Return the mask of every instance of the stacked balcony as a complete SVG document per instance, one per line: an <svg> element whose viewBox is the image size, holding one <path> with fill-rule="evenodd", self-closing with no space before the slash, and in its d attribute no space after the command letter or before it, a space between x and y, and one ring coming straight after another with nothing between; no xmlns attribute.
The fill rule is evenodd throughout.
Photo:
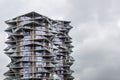
<svg viewBox="0 0 120 80"><path fill-rule="evenodd" d="M4 49L6 54L11 58L11 63L6 67L9 67L9 71L7 71L4 75L7 77L3 80L53 80L55 79L54 74L58 76L57 79L60 80L71 80L75 79L71 76L73 72L70 68L74 61L74 60L70 55L72 51L72 47L70 38L68 35L69 30L72 28L69 24L71 22L66 21L62 21L54 20L51 19L41 15L35 12L31 12L24 15L19 16L10 20L7 20L6 23L10 26L4 31L8 33L8 39L5 43L9 46Z"/></svg>

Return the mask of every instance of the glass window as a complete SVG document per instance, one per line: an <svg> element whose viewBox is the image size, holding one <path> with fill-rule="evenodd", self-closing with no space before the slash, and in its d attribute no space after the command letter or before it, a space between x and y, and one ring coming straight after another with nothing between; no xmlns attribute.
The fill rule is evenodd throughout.
<svg viewBox="0 0 120 80"><path fill-rule="evenodd" d="M36 67L38 67L42 66L42 63L40 62L36 62Z"/></svg>
<svg viewBox="0 0 120 80"><path fill-rule="evenodd" d="M26 73L25 75L24 73L24 77L30 77L30 74Z"/></svg>
<svg viewBox="0 0 120 80"><path fill-rule="evenodd" d="M24 36L24 39L31 39L31 36Z"/></svg>
<svg viewBox="0 0 120 80"><path fill-rule="evenodd" d="M24 57L23 60L28 61L30 60L30 57Z"/></svg>
<svg viewBox="0 0 120 80"><path fill-rule="evenodd" d="M38 68L37 67L38 71L42 71L42 68Z"/></svg>
<svg viewBox="0 0 120 80"><path fill-rule="evenodd" d="M24 57L25 56L29 56L30 54L30 52L23 52Z"/></svg>
<svg viewBox="0 0 120 80"><path fill-rule="evenodd" d="M20 45L22 46L23 45L23 41L20 41Z"/></svg>
<svg viewBox="0 0 120 80"><path fill-rule="evenodd" d="M26 20L30 19L30 17L24 17L24 20Z"/></svg>
<svg viewBox="0 0 120 80"><path fill-rule="evenodd" d="M36 52L36 56L41 56L42 54L38 52Z"/></svg>
<svg viewBox="0 0 120 80"><path fill-rule="evenodd" d="M30 35L30 31L26 31L25 33L26 35ZM23 27L30 28L29 26L25 26Z"/></svg>
<svg viewBox="0 0 120 80"><path fill-rule="evenodd" d="M26 67L29 67L30 65L30 63L24 63L25 68Z"/></svg>
<svg viewBox="0 0 120 80"><path fill-rule="evenodd" d="M56 28L53 28L52 31L55 32L56 32Z"/></svg>
<svg viewBox="0 0 120 80"><path fill-rule="evenodd" d="M36 39L42 39L42 37L40 36L36 36Z"/></svg>
<svg viewBox="0 0 120 80"><path fill-rule="evenodd" d="M32 42L27 40L26 40L25 39L24 44L30 44Z"/></svg>
<svg viewBox="0 0 120 80"><path fill-rule="evenodd" d="M21 68L20 73L23 73L24 71L24 69L22 69Z"/></svg>
<svg viewBox="0 0 120 80"><path fill-rule="evenodd" d="M19 20L24 20L26 18L24 17L19 17Z"/></svg>
<svg viewBox="0 0 120 80"><path fill-rule="evenodd" d="M42 30L42 27L41 26L37 26L36 29L37 30Z"/></svg>
<svg viewBox="0 0 120 80"><path fill-rule="evenodd" d="M37 44L41 44L41 42L34 42Z"/></svg>
<svg viewBox="0 0 120 80"><path fill-rule="evenodd" d="M42 74L36 74L37 77L42 76ZM38 71L39 71L39 70L38 69Z"/></svg>
<svg viewBox="0 0 120 80"><path fill-rule="evenodd" d="M24 33L22 32L20 32L20 35L24 35Z"/></svg>
<svg viewBox="0 0 120 80"><path fill-rule="evenodd" d="M40 31L35 31L37 35L44 35L45 33L46 32Z"/></svg>
<svg viewBox="0 0 120 80"><path fill-rule="evenodd" d="M37 62L38 61L42 61L42 57L36 57Z"/></svg>
<svg viewBox="0 0 120 80"><path fill-rule="evenodd" d="M30 68L24 68L25 73L26 72L29 72L30 70Z"/></svg>
<svg viewBox="0 0 120 80"><path fill-rule="evenodd" d="M20 22L19 25L23 25L27 23L24 21L22 22Z"/></svg>
<svg viewBox="0 0 120 80"><path fill-rule="evenodd" d="M40 46L39 47L35 47L35 49L39 50L43 47Z"/></svg>
<svg viewBox="0 0 120 80"><path fill-rule="evenodd" d="M20 50L23 51L24 49L24 47L20 47Z"/></svg>
<svg viewBox="0 0 120 80"><path fill-rule="evenodd" d="M24 47L25 52L26 51L30 51L31 48L29 47Z"/></svg>

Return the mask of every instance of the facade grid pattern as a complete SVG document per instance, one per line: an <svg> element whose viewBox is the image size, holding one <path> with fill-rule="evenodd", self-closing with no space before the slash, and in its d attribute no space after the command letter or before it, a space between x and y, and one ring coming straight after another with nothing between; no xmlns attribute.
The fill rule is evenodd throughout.
<svg viewBox="0 0 120 80"><path fill-rule="evenodd" d="M72 80L75 78L71 75L74 71L70 69L70 68L74 61L73 57L69 55L72 53L72 48L74 47L70 44L72 43L71 39L72 39L68 34L70 30L73 27L70 25L70 21L67 21L53 20L45 16L39 14L35 12L32 12L25 14L9 20L5 21L8 25L9 27L4 31L8 33L8 39L5 43L9 46L4 49L5 53L6 54L10 57L11 61L7 66L10 69L5 73L3 74L7 77L3 80Z"/></svg>

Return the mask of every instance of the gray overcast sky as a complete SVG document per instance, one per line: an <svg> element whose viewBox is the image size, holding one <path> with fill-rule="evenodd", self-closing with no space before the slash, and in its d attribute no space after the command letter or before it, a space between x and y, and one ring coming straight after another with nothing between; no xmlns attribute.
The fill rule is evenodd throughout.
<svg viewBox="0 0 120 80"><path fill-rule="evenodd" d="M41 14L49 17L55 19L68 20L72 21L71 25L75 27L71 30L69 35L73 38L73 44L75 47L73 50L72 57L73 55L76 61L72 67L72 69L76 72L73 74L76 80L120 80L120 4L120 0L0 0L0 23L1 27L0 32L0 44L1 42L0 51L1 51L0 58L0 64L1 62L0 69L0 80L4 79L3 73L7 71L6 65L10 62L10 60L4 53L3 55L3 50L6 46L7 45L3 43L7 40L7 34L3 31L8 27L4 22L5 20L10 19L23 14L33 11L35 11Z"/></svg>

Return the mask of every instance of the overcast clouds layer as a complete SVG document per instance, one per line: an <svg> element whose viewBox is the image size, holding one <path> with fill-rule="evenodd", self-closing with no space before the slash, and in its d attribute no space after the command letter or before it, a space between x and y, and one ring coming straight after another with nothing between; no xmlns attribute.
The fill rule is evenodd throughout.
<svg viewBox="0 0 120 80"><path fill-rule="evenodd" d="M0 27L1 25L0 32L0 44L1 42L0 51L1 51L0 58L0 64L1 62L0 69L0 80L4 79L3 73L7 71L6 65L10 62L10 60L4 53L3 55L3 50L6 46L7 45L3 43L7 40L7 34L3 31L8 27L4 22L4 21L15 17L32 11L35 11L39 13L54 19L68 20L72 21L71 25L75 27L71 30L69 35L73 38L73 44L75 47L73 50L72 57L73 55L76 61L72 67L72 69L76 72L73 74L76 80L120 80L120 4L120 0L0 0Z"/></svg>

